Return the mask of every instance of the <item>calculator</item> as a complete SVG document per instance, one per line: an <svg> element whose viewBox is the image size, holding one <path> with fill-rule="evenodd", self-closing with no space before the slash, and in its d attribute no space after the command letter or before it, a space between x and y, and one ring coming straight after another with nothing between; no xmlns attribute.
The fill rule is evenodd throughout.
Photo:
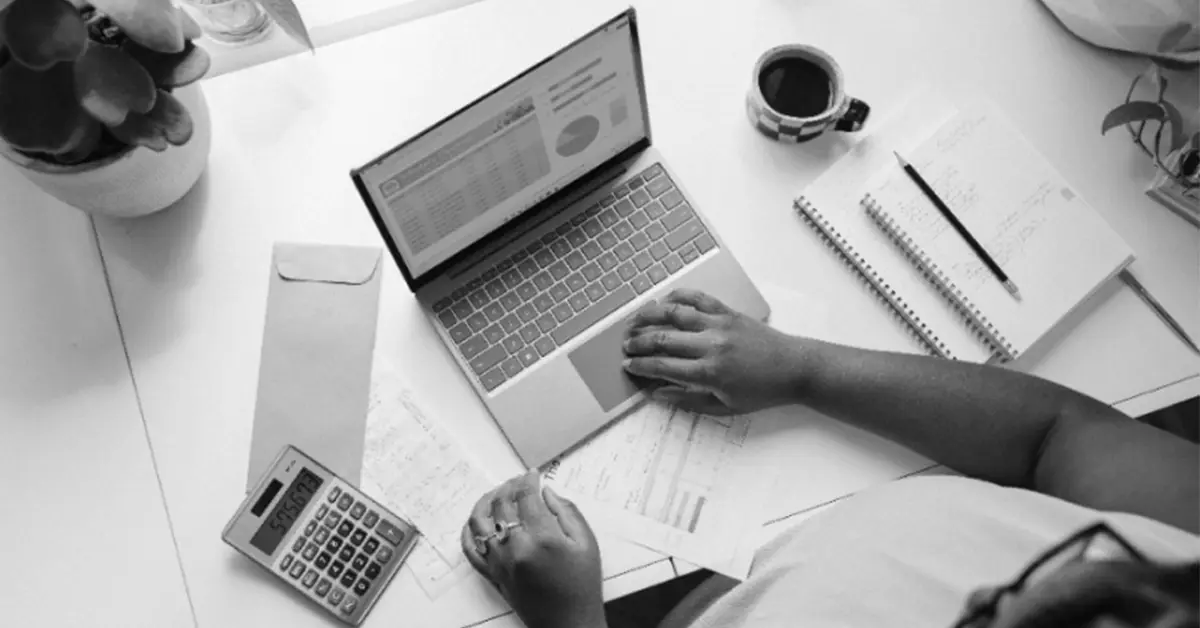
<svg viewBox="0 0 1200 628"><path fill-rule="evenodd" d="M267 569L341 621L354 626L361 624L416 543L418 532L414 526L372 500L355 487L293 446L285 447L227 525L221 537L226 543Z"/></svg>

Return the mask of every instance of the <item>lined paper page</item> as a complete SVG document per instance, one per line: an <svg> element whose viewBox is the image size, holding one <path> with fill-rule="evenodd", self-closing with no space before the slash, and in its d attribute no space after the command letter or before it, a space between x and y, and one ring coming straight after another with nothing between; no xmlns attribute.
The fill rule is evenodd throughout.
<svg viewBox="0 0 1200 628"><path fill-rule="evenodd" d="M870 191L880 207L938 265L948 280L983 312L1019 355L1133 259L1133 251L996 109L985 104L962 110L909 155L901 152L1013 281L1021 293L1020 301L1008 293L965 241L897 164Z"/></svg>

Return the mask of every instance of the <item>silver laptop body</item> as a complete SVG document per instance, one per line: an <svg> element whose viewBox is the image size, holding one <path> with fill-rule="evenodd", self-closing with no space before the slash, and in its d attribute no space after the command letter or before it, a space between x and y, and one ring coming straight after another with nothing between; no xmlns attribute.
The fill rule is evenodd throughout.
<svg viewBox="0 0 1200 628"><path fill-rule="evenodd" d="M641 306L678 288L702 289L745 314L766 319L767 304L651 142L634 9L629 9L445 120L351 174L405 278L442 339L526 466L538 468L643 401L646 395L621 367L627 319Z"/></svg>

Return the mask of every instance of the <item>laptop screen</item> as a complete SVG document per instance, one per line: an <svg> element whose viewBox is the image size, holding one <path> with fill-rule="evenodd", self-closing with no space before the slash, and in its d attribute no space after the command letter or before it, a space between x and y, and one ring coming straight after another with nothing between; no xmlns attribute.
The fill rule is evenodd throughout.
<svg viewBox="0 0 1200 628"><path fill-rule="evenodd" d="M382 222L414 280L647 136L634 32L627 12L493 92L358 171L361 189L370 196Z"/></svg>

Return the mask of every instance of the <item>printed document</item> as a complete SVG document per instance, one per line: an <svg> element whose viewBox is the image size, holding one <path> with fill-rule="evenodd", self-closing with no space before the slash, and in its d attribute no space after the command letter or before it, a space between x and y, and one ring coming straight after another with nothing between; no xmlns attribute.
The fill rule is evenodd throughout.
<svg viewBox="0 0 1200 628"><path fill-rule="evenodd" d="M576 503L596 529L608 532L667 555L674 556L739 579L746 577L757 545L769 488L774 485L770 458L754 455L749 446L756 428L751 416L715 417L697 415L656 403L648 403L593 437L590 441L547 466L543 479L556 490Z"/></svg>

